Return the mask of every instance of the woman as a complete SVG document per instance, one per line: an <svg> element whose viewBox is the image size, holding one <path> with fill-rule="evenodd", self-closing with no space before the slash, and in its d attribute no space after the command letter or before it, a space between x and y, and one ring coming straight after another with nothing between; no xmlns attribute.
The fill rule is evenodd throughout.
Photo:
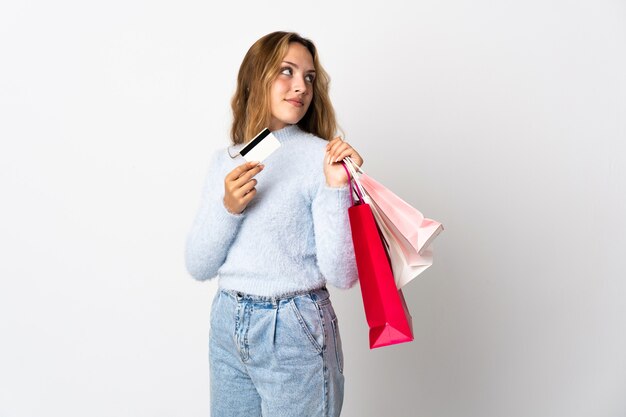
<svg viewBox="0 0 626 417"><path fill-rule="evenodd" d="M344 390L343 355L337 319L326 288L327 282L341 289L351 288L358 279L347 209L350 205L350 187L341 160L349 155L359 166L364 161L353 147L339 137L329 140L336 132L336 121L328 93L329 78L320 64L314 44L295 33L273 32L252 44L241 65L232 104L234 118L231 133L232 147L220 150L213 155L203 191L201 204L186 243L186 268L195 279L204 280L219 276L217 293L212 302L209 338L211 414L216 417L241 416L339 416L342 407ZM243 163L237 152L266 126L282 145L262 163Z"/></svg>

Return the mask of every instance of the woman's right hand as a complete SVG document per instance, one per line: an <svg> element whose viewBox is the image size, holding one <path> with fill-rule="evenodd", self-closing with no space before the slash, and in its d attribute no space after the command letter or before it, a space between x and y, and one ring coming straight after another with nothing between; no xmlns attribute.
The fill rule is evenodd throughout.
<svg viewBox="0 0 626 417"><path fill-rule="evenodd" d="M263 169L264 165L257 162L247 162L234 169L226 175L224 182L225 192L223 202L226 209L233 214L241 214L250 201L256 196L256 188L257 180L252 178Z"/></svg>

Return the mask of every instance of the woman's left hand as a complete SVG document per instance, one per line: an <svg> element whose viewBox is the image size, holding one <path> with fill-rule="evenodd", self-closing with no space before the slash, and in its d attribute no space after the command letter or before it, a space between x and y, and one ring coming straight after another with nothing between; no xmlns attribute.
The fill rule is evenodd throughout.
<svg viewBox="0 0 626 417"><path fill-rule="evenodd" d="M363 160L359 153L340 137L336 137L327 144L326 151L326 155L324 159L324 172L327 184L332 187L341 187L348 183L349 178L348 177L341 161L346 157L350 157L359 167L363 165Z"/></svg>

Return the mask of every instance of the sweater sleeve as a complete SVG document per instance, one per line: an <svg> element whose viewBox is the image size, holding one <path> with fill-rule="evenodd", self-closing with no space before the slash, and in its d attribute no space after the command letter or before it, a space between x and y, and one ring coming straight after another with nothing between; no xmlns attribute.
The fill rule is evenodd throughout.
<svg viewBox="0 0 626 417"><path fill-rule="evenodd" d="M239 227L245 216L245 211L240 214L230 213L223 204L224 190L224 179L226 172L222 176L219 155L223 150L215 152L211 160L202 191L200 205L186 240L185 255L186 268L192 277L197 280L206 280L215 277L219 269L224 262L228 252L237 234Z"/></svg>
<svg viewBox="0 0 626 417"><path fill-rule="evenodd" d="M312 202L312 213L318 266L326 281L339 289L348 289L355 285L358 279L356 263L348 212L351 202L349 184L342 187L329 187L324 178Z"/></svg>

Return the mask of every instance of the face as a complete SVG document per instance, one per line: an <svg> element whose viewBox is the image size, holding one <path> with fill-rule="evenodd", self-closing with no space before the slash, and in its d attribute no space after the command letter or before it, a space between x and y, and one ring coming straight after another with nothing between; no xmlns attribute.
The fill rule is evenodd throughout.
<svg viewBox="0 0 626 417"><path fill-rule="evenodd" d="M299 43L290 43L288 51L280 64L280 71L270 88L271 113L272 117L269 130L274 131L289 125L298 123L306 113L313 98L313 84L315 77L315 73L312 56L306 47Z"/></svg>

